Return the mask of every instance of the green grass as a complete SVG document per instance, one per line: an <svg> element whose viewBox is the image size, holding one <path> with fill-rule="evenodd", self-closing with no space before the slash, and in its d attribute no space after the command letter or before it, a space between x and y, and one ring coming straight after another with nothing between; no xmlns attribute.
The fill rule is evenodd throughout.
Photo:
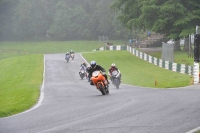
<svg viewBox="0 0 200 133"><path fill-rule="evenodd" d="M126 84L130 84L132 85L148 87L157 88L171 88L176 87L189 86L192 82L193 84L193 79L191 76L179 73L164 69L149 63L137 57L126 51L99 51L101 52L91 53L86 53L82 54L87 61L89 62L92 60L94 60L108 71L109 67L110 67L111 63L115 63L120 70L122 74L122 82ZM155 87L155 79L158 83L157 87L156 85Z"/></svg>
<svg viewBox="0 0 200 133"><path fill-rule="evenodd" d="M68 51L73 50L76 52L84 52L89 50L87 49L94 49L98 46L98 42L90 41L69 41L67 42L32 42L25 42L27 43L21 42L3 42L3 44L2 46L0 42L0 49L3 51L10 51L24 53L64 53Z"/></svg>
<svg viewBox="0 0 200 133"><path fill-rule="evenodd" d="M76 52L87 52L100 47L104 46L104 44L97 41L68 41L66 42L0 42L0 117L10 116L26 110L32 107L38 100L40 91L40 87L42 83L43 65L43 54L50 53L64 53L72 49ZM192 81L190 76L174 72L167 70L146 62L126 51L101 51L88 54L82 54L88 61L95 60L107 70L112 62L115 62L120 69L122 73L122 83L130 84L138 86L150 87L157 88L167 88L184 86L188 86ZM116 45L123 45L125 41L109 41ZM181 64L183 60L180 58L185 57L180 53L175 53L175 56L179 56L180 60ZM159 85L155 86L155 78L157 81Z"/></svg>
<svg viewBox="0 0 200 133"><path fill-rule="evenodd" d="M174 61L172 62L175 62L179 64L184 64L192 66L194 65L194 59L193 58L189 58L187 54L187 52L181 51L175 51L174 54ZM162 53L160 52L151 52L153 53L148 52L148 54L153 56L154 57L161 59Z"/></svg>
<svg viewBox="0 0 200 133"><path fill-rule="evenodd" d="M48 42L49 41L45 42L0 42L0 53L19 53L23 54L32 53L65 53L68 51L73 50L76 52L86 52L91 51L97 48L104 46L104 43L99 43L99 41L62 41L64 42L58 41L54 41ZM115 45L122 45L125 43L122 41L110 41Z"/></svg>
<svg viewBox="0 0 200 133"><path fill-rule="evenodd" d="M42 82L43 68L43 55L41 54L34 55L30 54L30 55L21 56L17 57L13 57L2 60L0 60L0 91L0 117L10 116L11 115L16 114L25 110L32 107L35 104L39 97L40 93L39 89Z"/></svg>

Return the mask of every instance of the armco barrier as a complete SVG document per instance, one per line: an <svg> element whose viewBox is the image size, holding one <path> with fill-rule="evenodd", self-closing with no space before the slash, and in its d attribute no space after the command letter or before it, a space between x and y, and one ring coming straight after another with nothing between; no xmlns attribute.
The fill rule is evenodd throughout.
<svg viewBox="0 0 200 133"><path fill-rule="evenodd" d="M173 62L165 61L162 60L155 57L153 57L135 49L129 46L119 45L115 45L113 46L109 46L103 47L93 50L93 51L110 50L126 50L133 54L134 55L142 59L147 61L148 62L158 66L172 71L181 73L183 74L194 75L194 68L193 66L189 66L184 64L178 64Z"/></svg>

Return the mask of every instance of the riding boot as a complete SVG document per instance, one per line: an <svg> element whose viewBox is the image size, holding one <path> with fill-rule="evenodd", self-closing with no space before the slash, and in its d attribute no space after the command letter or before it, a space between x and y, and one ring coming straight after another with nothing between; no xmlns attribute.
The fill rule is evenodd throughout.
<svg viewBox="0 0 200 133"><path fill-rule="evenodd" d="M90 85L94 85L94 84L91 80Z"/></svg>

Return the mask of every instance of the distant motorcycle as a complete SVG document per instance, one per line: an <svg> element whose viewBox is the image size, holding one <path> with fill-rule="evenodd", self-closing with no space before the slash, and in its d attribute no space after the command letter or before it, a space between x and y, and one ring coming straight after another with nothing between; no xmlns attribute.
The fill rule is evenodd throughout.
<svg viewBox="0 0 200 133"><path fill-rule="evenodd" d="M114 85L115 85L117 89L119 89L120 81L120 77L119 79L120 73L119 72L115 70L114 72L113 70L111 77L112 75L112 81Z"/></svg>
<svg viewBox="0 0 200 133"><path fill-rule="evenodd" d="M106 82L107 82L107 81L100 71L94 71L92 74L91 80L99 91L101 91L102 94L105 95L109 93L109 88L108 83L104 83Z"/></svg>
<svg viewBox="0 0 200 133"><path fill-rule="evenodd" d="M73 52L70 56L72 59L73 60L74 60L74 56Z"/></svg>
<svg viewBox="0 0 200 133"><path fill-rule="evenodd" d="M79 74L82 80L85 76L86 78L86 73L82 68L79 73Z"/></svg>
<svg viewBox="0 0 200 133"><path fill-rule="evenodd" d="M66 55L65 58L66 61L69 62L70 56L71 55Z"/></svg>

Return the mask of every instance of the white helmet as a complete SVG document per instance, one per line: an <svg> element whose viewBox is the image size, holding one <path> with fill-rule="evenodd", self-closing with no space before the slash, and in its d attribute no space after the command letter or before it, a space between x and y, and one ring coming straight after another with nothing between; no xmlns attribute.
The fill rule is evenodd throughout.
<svg viewBox="0 0 200 133"><path fill-rule="evenodd" d="M116 66L114 62L113 64L112 62L111 67L115 68Z"/></svg>

